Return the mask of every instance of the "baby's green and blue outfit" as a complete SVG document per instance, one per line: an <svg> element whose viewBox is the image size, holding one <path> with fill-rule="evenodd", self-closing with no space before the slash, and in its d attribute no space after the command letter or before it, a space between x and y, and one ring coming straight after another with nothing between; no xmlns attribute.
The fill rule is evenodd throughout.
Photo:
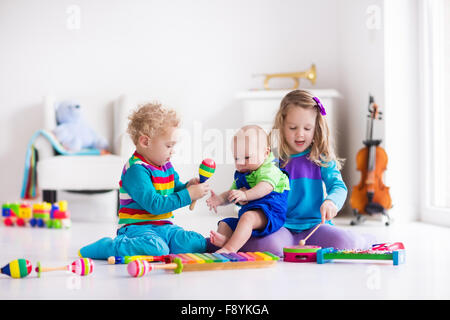
<svg viewBox="0 0 450 320"><path fill-rule="evenodd" d="M236 229L239 219L246 211L258 209L263 211L267 219L267 223L264 229L257 229L252 231L252 236L260 237L271 234L281 228L285 222L286 218L287 206L289 187L289 180L288 175L277 167L275 163L275 158L271 152L261 166L255 171L243 173L235 171L233 183L231 189L240 189L244 187L247 189L251 189L261 182L267 182L273 187L273 191L262 198L251 201L241 207L238 213L238 218L228 218L221 220L227 224L233 231Z"/></svg>
<svg viewBox="0 0 450 320"><path fill-rule="evenodd" d="M111 256L122 256L145 255L159 256L171 253L203 253L206 249L206 239L199 233L185 230L179 226L173 224L170 220L173 216L172 211L190 204L191 199L186 187L187 183L180 182L179 178L170 161L159 168L147 162L139 153L135 152L125 165L121 177L119 193L120 199L118 229L116 238L105 237L80 249L79 256L95 259L106 259Z"/></svg>

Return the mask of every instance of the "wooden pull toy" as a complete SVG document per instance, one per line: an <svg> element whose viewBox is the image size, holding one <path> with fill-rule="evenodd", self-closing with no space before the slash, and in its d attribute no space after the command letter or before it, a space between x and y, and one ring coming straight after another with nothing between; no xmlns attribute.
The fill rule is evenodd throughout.
<svg viewBox="0 0 450 320"><path fill-rule="evenodd" d="M88 275L92 273L94 268L94 263L92 259L88 258L81 258L79 259L74 261L70 264L65 266L48 268L41 267L40 262L37 262L37 266L34 270L38 273L38 277L40 277L41 272L58 271L64 271L66 270L79 275L82 276Z"/></svg>
<svg viewBox="0 0 450 320"><path fill-rule="evenodd" d="M199 168L199 177L200 183L202 183L206 181L214 174L216 167L215 161L212 159L204 159L200 165ZM192 211L194 208L197 200L193 200L189 208Z"/></svg>
<svg viewBox="0 0 450 320"><path fill-rule="evenodd" d="M17 259L12 261L0 269L0 273L3 274L10 276L10 277L18 279L19 278L23 278L27 276L31 273L32 269L32 265L29 260L23 259Z"/></svg>

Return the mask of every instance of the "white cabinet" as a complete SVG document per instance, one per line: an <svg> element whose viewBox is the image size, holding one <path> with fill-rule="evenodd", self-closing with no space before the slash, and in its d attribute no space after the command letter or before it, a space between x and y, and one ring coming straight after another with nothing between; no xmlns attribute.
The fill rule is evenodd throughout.
<svg viewBox="0 0 450 320"><path fill-rule="evenodd" d="M237 99L241 101L242 109L242 125L253 124L259 125L269 133L273 125L276 113L278 111L282 98L292 90L251 90L249 91L239 92L236 97ZM308 90L320 99L327 113L327 120L332 136L335 137L335 124L337 112L337 105L335 100L341 96L335 89L322 89L312 90ZM337 141L335 141L335 145L337 146Z"/></svg>

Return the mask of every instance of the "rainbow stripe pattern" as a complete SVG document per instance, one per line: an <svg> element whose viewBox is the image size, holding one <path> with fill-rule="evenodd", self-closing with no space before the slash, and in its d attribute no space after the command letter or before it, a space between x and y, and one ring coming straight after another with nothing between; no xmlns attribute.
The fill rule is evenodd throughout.
<svg viewBox="0 0 450 320"><path fill-rule="evenodd" d="M150 171L152 184L157 192L162 195L168 195L174 192L175 184L175 171L171 163L169 162L160 167L155 166L145 161L145 159L139 154L135 152L132 157L128 160L123 169L122 174L123 176L129 168L134 165L141 165ZM172 212L168 212L163 214L155 215L140 208L122 186L122 179L119 183L119 199L120 203L119 214L119 224L127 224L140 222L144 221L159 220L170 218L173 216Z"/></svg>
<svg viewBox="0 0 450 320"><path fill-rule="evenodd" d="M127 269L128 272L130 276L135 277L141 277L143 276L152 270L152 265L146 260L133 260L128 264Z"/></svg>
<svg viewBox="0 0 450 320"><path fill-rule="evenodd" d="M94 263L92 259L88 258L81 258L71 263L68 267L67 265L68 270L76 274L81 276L85 276L88 275L92 273L94 269Z"/></svg>
<svg viewBox="0 0 450 320"><path fill-rule="evenodd" d="M13 278L23 278L27 276L31 273L32 269L32 265L29 260L23 259L18 259L11 261L11 262L0 269L0 273L5 274Z"/></svg>
<svg viewBox="0 0 450 320"><path fill-rule="evenodd" d="M199 168L199 175L200 183L202 183L209 179L214 173L216 168L216 165L214 160L212 159L204 159L200 165Z"/></svg>

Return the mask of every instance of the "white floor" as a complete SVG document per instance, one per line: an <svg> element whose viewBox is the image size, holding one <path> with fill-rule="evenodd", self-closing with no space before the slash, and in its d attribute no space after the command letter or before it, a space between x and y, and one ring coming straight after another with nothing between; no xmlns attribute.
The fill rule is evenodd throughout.
<svg viewBox="0 0 450 320"><path fill-rule="evenodd" d="M63 271L44 273L39 279L34 272L25 279L13 279L0 274L0 300L17 299L129 299L173 300L248 299L254 300L329 299L450 299L450 229L415 222L401 225L396 223L387 228L377 221L368 221L364 225L352 227L348 224L349 220L340 218L334 222L338 227L351 228L356 231L376 234L379 240L385 242L403 241L406 248L406 264L397 266L386 263L360 262L338 262L321 265L313 263L294 263L278 262L275 267L258 269L188 272L178 274L158 272L142 278L129 278L125 265L109 265L104 261L95 261L95 272L89 276L81 277ZM114 236L114 222L74 222L71 229L63 230L0 227L0 262L1 266L16 258L27 258L34 264L39 260L43 266L53 267L65 265L77 259L77 251L82 246L104 236ZM217 217L212 215L183 212L178 214L177 223L188 229L194 229L206 235L216 225Z"/></svg>

